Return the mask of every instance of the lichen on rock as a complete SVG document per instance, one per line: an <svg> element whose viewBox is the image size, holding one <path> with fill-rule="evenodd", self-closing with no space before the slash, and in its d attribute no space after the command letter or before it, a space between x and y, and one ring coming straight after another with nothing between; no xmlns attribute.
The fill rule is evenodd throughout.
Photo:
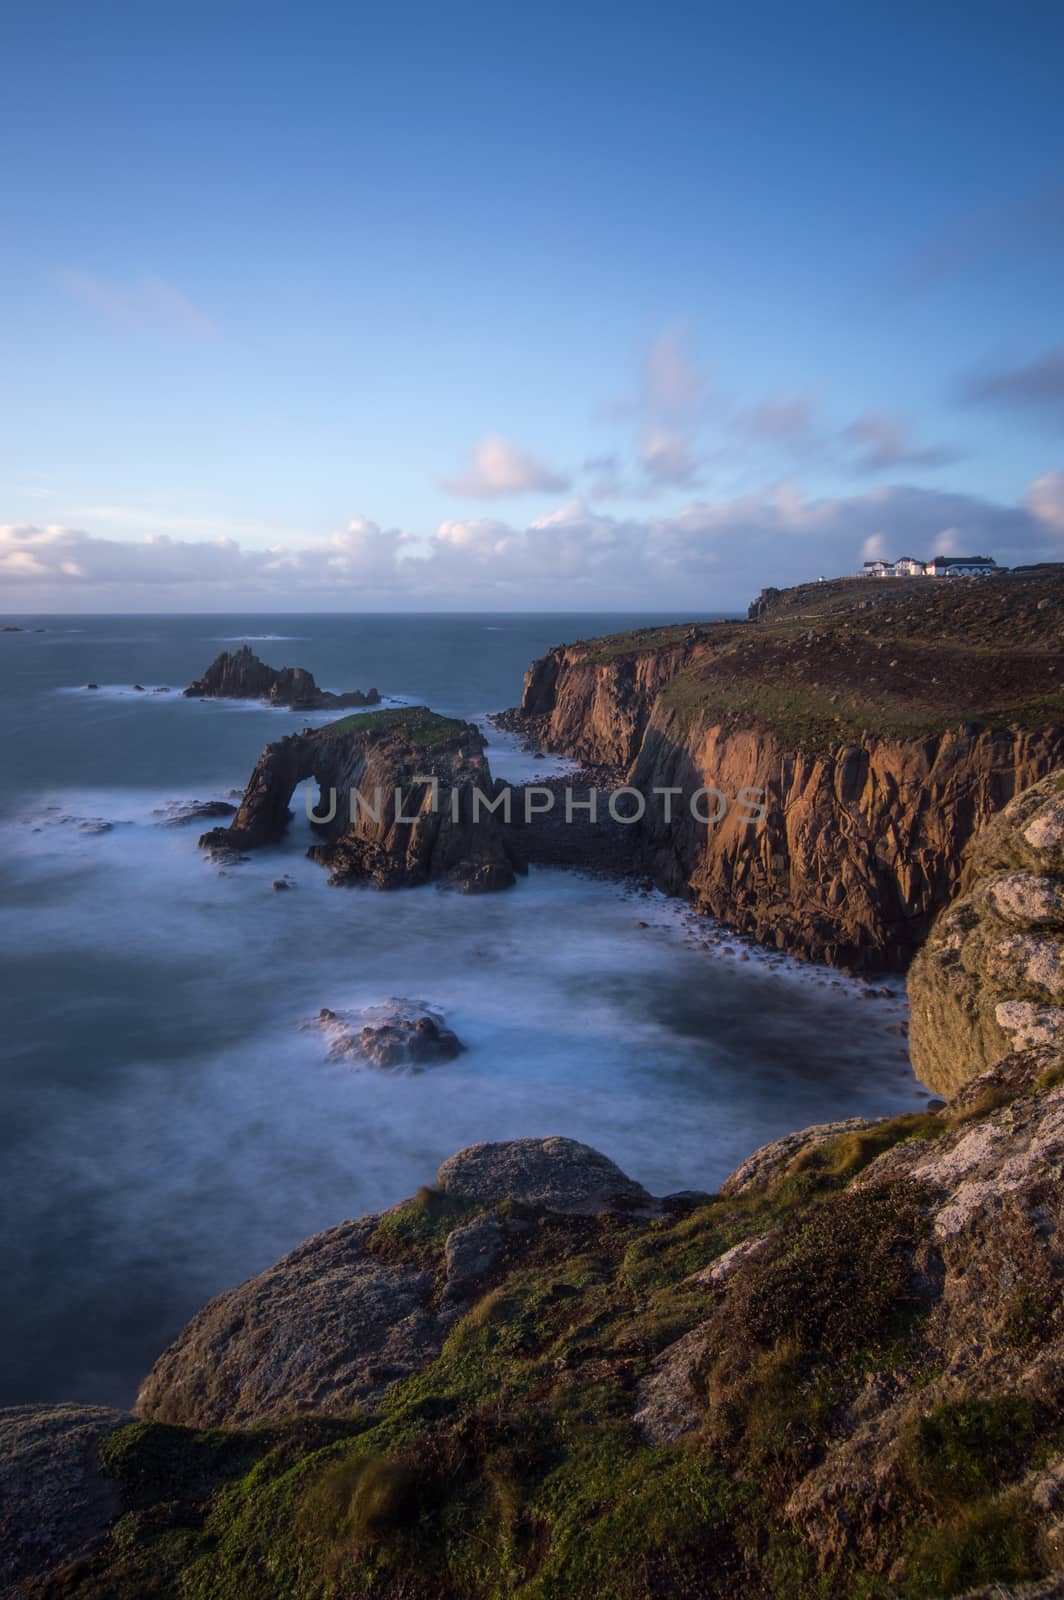
<svg viewBox="0 0 1064 1600"><path fill-rule="evenodd" d="M1055 772L1017 796L983 832L974 846L967 893L941 915L911 967L908 981L911 1010L910 1045L915 1072L931 1088L947 1094L1017 1048L1064 1046L1064 1007L1055 1003L1064 993L1064 775Z"/></svg>

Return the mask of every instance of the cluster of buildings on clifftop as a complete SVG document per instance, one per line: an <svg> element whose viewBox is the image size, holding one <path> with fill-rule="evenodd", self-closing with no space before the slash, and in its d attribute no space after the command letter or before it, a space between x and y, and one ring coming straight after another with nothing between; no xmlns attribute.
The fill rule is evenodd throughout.
<svg viewBox="0 0 1064 1600"><path fill-rule="evenodd" d="M864 562L863 570L857 575L863 577L944 577L992 575L1007 570L998 566L993 558L986 556L937 556L925 563L909 556L904 556L894 561L878 559Z"/></svg>

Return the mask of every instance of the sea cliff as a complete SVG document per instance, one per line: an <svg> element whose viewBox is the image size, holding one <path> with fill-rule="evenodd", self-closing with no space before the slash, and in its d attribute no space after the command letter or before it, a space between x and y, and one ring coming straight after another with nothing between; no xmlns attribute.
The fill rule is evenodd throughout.
<svg viewBox="0 0 1064 1600"><path fill-rule="evenodd" d="M507 720L550 749L586 760L621 762L648 804L637 831L644 864L662 886L767 944L835 965L868 971L904 970L938 910L965 887L972 839L980 827L1017 793L1064 759L1064 576L1052 573L989 580L835 581L759 597L749 621L647 630L557 647L529 668L521 705ZM694 818L686 799L704 787L721 791L729 809L709 825ZM760 792L766 815L754 825L736 801L744 789ZM678 790L671 803L655 790Z"/></svg>

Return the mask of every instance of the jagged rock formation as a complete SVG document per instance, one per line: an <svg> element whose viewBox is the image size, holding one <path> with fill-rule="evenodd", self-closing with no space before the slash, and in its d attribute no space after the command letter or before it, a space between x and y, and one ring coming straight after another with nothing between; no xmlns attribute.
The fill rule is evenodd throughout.
<svg viewBox="0 0 1064 1600"><path fill-rule="evenodd" d="M221 652L203 676L183 691L185 697L259 699L274 705L301 710L372 706L379 704L381 696L376 688L339 694L319 689L312 674L302 667L274 669L262 662L245 643L236 652Z"/></svg>
<svg viewBox="0 0 1064 1600"><path fill-rule="evenodd" d="M910 1041L914 1068L925 1083L947 1094L1018 1047L1064 1044L1064 774L1054 773L1016 798L978 838L971 859L970 892L940 916L909 972L909 990L912 1013Z"/></svg>
<svg viewBox="0 0 1064 1600"><path fill-rule="evenodd" d="M653 705L666 684L708 649L708 629L697 625L684 625L674 628L638 631L615 640L592 641L589 646L559 646L531 664L526 677L517 725L535 734L546 750L560 752L582 761L628 766L639 750Z"/></svg>
<svg viewBox="0 0 1064 1600"><path fill-rule="evenodd" d="M416 1002L393 999L385 1003L358 1011L336 1011L323 1007L310 1026L320 1029L329 1040L328 1058L332 1060L358 1060L387 1070L404 1069L414 1071L454 1059L464 1047L456 1034L445 1026L441 1014Z"/></svg>
<svg viewBox="0 0 1064 1600"><path fill-rule="evenodd" d="M16 1600L24 1581L60 1566L99 1543L124 1507L119 1485L101 1471L98 1457L101 1441L132 1420L128 1414L105 1407L63 1404L47 1406L24 1405L0 1410L0 1600Z"/></svg>
<svg viewBox="0 0 1064 1600"><path fill-rule="evenodd" d="M826 583L759 596L754 621L645 631L559 647L529 668L521 708L510 720L553 749L585 760L623 762L648 805L636 833L646 867L667 891L687 895L703 910L770 945L840 966L868 971L903 970L938 912L965 883L973 835L1013 796L1064 761L1064 662L1059 623L1064 577L1050 574L917 585L878 580ZM751 807L740 802L744 789L764 803L765 815L751 822ZM689 800L703 787L721 792L699 801L704 821L692 815Z"/></svg>
<svg viewBox="0 0 1064 1600"><path fill-rule="evenodd" d="M280 840L291 818L289 803L298 784L312 777L319 786L316 829L321 841L310 848L311 857L330 869L330 883L369 883L387 889L444 880L470 893L508 887L514 882L514 869L500 820L483 808L474 821L475 790L490 798L495 792L480 733L474 725L437 716L424 707L373 713L289 736L266 746L250 779L232 825L203 834L200 846L229 855L262 847Z"/></svg>
<svg viewBox="0 0 1064 1600"><path fill-rule="evenodd" d="M516 1216L485 1221L490 1207L503 1204L571 1215L614 1209L625 1211L654 1208L650 1196L601 1154L571 1139L555 1138L473 1146L442 1164L436 1188L384 1213L343 1224L309 1240L264 1273L209 1303L158 1361L141 1388L136 1409L140 1417L194 1427L238 1426L291 1416L301 1410L338 1416L380 1401L391 1385L428 1365L440 1352L447 1330L475 1292L483 1293L506 1236L524 1234L532 1224ZM404 1258L403 1243L441 1230L446 1266L443 1280L413 1253Z"/></svg>

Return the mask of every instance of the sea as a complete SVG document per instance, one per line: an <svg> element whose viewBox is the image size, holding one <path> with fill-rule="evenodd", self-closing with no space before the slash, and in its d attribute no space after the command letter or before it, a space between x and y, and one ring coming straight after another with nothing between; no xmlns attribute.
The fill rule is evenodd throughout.
<svg viewBox="0 0 1064 1600"><path fill-rule="evenodd" d="M633 615L243 615L6 617L23 631L0 633L0 1025L2 1205L0 1403L79 1401L128 1406L151 1363L209 1297L257 1272L314 1232L398 1201L432 1179L443 1158L474 1141L563 1134L596 1146L655 1193L713 1189L754 1147L807 1123L919 1109L926 1097L907 1060L903 987L871 1001L863 984L726 940L705 950L707 925L682 903L652 891L556 869L534 870L511 891L474 898L428 886L391 893L333 887L305 853L311 837L300 794L286 840L223 872L196 847L202 825L166 826L173 803L237 797L267 741L330 716L181 698L219 652L246 642L271 666L302 665L330 690L377 687L384 697L475 720L518 701L528 662L556 643L674 619ZM330 1061L324 1034L305 1025L321 1008L360 1009L397 997L436 1007L467 1047L457 1059L416 1074ZM566 765L534 760L516 739L484 724L493 775L518 783Z"/></svg>

